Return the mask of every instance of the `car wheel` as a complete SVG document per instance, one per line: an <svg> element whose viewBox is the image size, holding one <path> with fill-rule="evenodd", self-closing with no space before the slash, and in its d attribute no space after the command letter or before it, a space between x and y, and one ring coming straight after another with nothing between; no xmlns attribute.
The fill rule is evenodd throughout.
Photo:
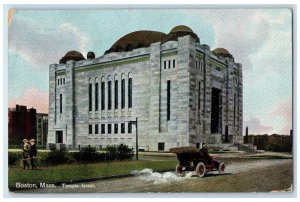
<svg viewBox="0 0 300 202"><path fill-rule="evenodd" d="M198 177L203 177L204 176L206 172L206 168L204 164L205 163L199 162L196 167L196 173Z"/></svg>

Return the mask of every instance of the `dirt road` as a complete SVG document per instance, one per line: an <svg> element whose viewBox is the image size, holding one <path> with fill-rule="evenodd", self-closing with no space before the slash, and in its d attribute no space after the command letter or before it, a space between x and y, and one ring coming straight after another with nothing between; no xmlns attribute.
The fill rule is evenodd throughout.
<svg viewBox="0 0 300 202"><path fill-rule="evenodd" d="M177 177L174 172L169 172L161 173L153 172L149 169L145 169L141 171L133 171L134 177L97 181L86 183L81 183L70 185L59 186L52 188L42 188L26 190L19 190L23 193L97 193L101 192L108 193L156 192L269 192L275 190L281 190L289 188L292 183L292 159L255 159L238 162L231 162L227 163L226 170L224 174L219 175L218 172L208 173L204 178L200 178L193 176L189 173L184 177Z"/></svg>

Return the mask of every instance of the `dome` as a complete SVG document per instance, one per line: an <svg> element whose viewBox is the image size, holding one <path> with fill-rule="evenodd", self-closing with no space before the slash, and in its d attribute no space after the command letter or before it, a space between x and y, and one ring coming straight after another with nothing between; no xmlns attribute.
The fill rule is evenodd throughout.
<svg viewBox="0 0 300 202"><path fill-rule="evenodd" d="M112 45L112 46L109 50L105 51L105 55L106 54L113 52L117 52L130 51L137 48L148 47L153 43L160 42L164 43L168 41L177 41L179 36L180 37L190 35L198 42L200 41L198 37L192 30L192 29L184 25L180 25L175 27L167 34L161 32L146 30L144 30L132 32L122 37Z"/></svg>
<svg viewBox="0 0 300 202"><path fill-rule="evenodd" d="M151 45L153 43L161 41L166 35L165 33L154 31L137 31L128 34L122 37L116 42L113 45L110 49L105 52L105 54L112 52L130 51L137 48L147 47Z"/></svg>
<svg viewBox="0 0 300 202"><path fill-rule="evenodd" d="M191 28L187 27L189 26L181 25L179 25L175 27L170 31L170 33L179 32L189 32L194 33Z"/></svg>
<svg viewBox="0 0 300 202"><path fill-rule="evenodd" d="M229 51L223 48L217 48L213 50L212 53L217 56L226 57L233 58L233 57L229 52Z"/></svg>
<svg viewBox="0 0 300 202"><path fill-rule="evenodd" d="M196 42L200 42L199 38L192 30L192 29L187 26L183 25L178 25L171 29L171 30L168 34L163 40L162 43L164 43L168 41L177 41L178 39L178 37L182 37L188 35L192 36L196 41Z"/></svg>
<svg viewBox="0 0 300 202"><path fill-rule="evenodd" d="M84 56L80 53L80 52L76 51L73 50L68 52L60 59L59 63L61 64L63 63L64 65L67 61L72 60L76 61L85 60Z"/></svg>

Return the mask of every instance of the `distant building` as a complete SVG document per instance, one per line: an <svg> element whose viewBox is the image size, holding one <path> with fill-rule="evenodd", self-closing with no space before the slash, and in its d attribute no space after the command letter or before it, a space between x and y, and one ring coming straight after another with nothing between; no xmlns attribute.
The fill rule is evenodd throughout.
<svg viewBox="0 0 300 202"><path fill-rule="evenodd" d="M48 129L48 114L42 113L37 113L36 116L37 134L36 139L37 145L42 146L46 146L47 141Z"/></svg>
<svg viewBox="0 0 300 202"><path fill-rule="evenodd" d="M16 108L9 108L8 111L8 126L9 144L17 145L22 144L24 144L22 142L24 138L28 139L32 139L32 138L36 139L36 130L37 132L36 123L36 109L32 108L28 109L27 108L26 106L16 105Z"/></svg>
<svg viewBox="0 0 300 202"><path fill-rule="evenodd" d="M59 64L51 64L49 70L49 128L48 143L64 144L71 148L78 148L85 145L91 145L99 147L116 144L124 143L132 147L135 143L136 127L130 122L138 118L139 150L156 151L168 151L171 147L186 146L200 147L201 143L207 143L209 147L224 147L230 143L243 142L242 127L243 96L242 65L235 62L234 57L225 48L217 48L211 51L208 45L200 43L199 37L187 26L181 25L173 28L168 34L155 31L138 31L130 33L122 37L107 50L104 55L98 57L92 52L87 53L87 59L80 53L72 50L60 59Z"/></svg>

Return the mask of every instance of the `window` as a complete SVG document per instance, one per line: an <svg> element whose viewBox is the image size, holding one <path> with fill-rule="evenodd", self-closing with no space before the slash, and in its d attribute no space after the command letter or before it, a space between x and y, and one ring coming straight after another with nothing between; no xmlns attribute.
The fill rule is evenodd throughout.
<svg viewBox="0 0 300 202"><path fill-rule="evenodd" d="M173 61L173 68L175 68L175 58Z"/></svg>
<svg viewBox="0 0 300 202"><path fill-rule="evenodd" d="M129 78L128 83L128 108L132 108L132 78Z"/></svg>
<svg viewBox="0 0 300 202"><path fill-rule="evenodd" d="M63 143L63 131L56 131L56 141L54 142L59 143Z"/></svg>
<svg viewBox="0 0 300 202"><path fill-rule="evenodd" d="M111 129L111 124L108 124L108 134L111 134L112 129L111 131L112 127Z"/></svg>
<svg viewBox="0 0 300 202"><path fill-rule="evenodd" d="M112 102L111 95L111 81L109 81L108 84L108 110L111 110L111 104L112 106L111 100Z"/></svg>
<svg viewBox="0 0 300 202"><path fill-rule="evenodd" d="M96 83L95 86L95 111L98 111L98 83Z"/></svg>
<svg viewBox="0 0 300 202"><path fill-rule="evenodd" d="M124 134L125 132L125 123L121 123L121 133Z"/></svg>
<svg viewBox="0 0 300 202"><path fill-rule="evenodd" d="M89 134L92 134L92 125L89 125Z"/></svg>
<svg viewBox="0 0 300 202"><path fill-rule="evenodd" d="M101 124L101 134L105 134L105 124Z"/></svg>
<svg viewBox="0 0 300 202"><path fill-rule="evenodd" d="M169 59L168 63L168 67L170 70L171 66L171 61Z"/></svg>
<svg viewBox="0 0 300 202"><path fill-rule="evenodd" d="M61 84L59 83L59 79L57 79L57 85Z"/></svg>
<svg viewBox="0 0 300 202"><path fill-rule="evenodd" d="M65 78L63 78L63 84L65 84Z"/></svg>
<svg viewBox="0 0 300 202"><path fill-rule="evenodd" d="M101 110L105 110L105 82L101 82Z"/></svg>
<svg viewBox="0 0 300 202"><path fill-rule="evenodd" d="M121 107L122 109L125 108L125 79L122 79L121 88Z"/></svg>
<svg viewBox="0 0 300 202"><path fill-rule="evenodd" d="M115 96L115 100L113 101L115 101L115 105L114 108L117 109L118 109L118 80L116 80L115 83L115 91L114 92Z"/></svg>
<svg viewBox="0 0 300 202"><path fill-rule="evenodd" d="M92 111L92 85L90 82L89 87L89 111Z"/></svg>
<svg viewBox="0 0 300 202"><path fill-rule="evenodd" d="M166 69L166 61L164 61L164 69Z"/></svg>
<svg viewBox="0 0 300 202"><path fill-rule="evenodd" d="M236 123L236 94L234 94L234 129L235 131Z"/></svg>
<svg viewBox="0 0 300 202"><path fill-rule="evenodd" d="M95 124L95 134L99 134L99 131L98 124Z"/></svg>
<svg viewBox="0 0 300 202"><path fill-rule="evenodd" d="M114 133L117 134L118 134L118 124L116 124L118 123L114 124Z"/></svg>
<svg viewBox="0 0 300 202"><path fill-rule="evenodd" d="M128 124L128 133L131 134L132 132L132 123L130 121Z"/></svg>
<svg viewBox="0 0 300 202"><path fill-rule="evenodd" d="M200 143L196 143L196 148L200 148Z"/></svg>
<svg viewBox="0 0 300 202"><path fill-rule="evenodd" d="M158 145L158 150L160 151L164 151L165 143L163 142L159 142Z"/></svg>
<svg viewBox="0 0 300 202"><path fill-rule="evenodd" d="M170 118L170 101L171 91L170 93L171 89L171 82L169 79L167 82L167 119L169 122Z"/></svg>
<svg viewBox="0 0 300 202"><path fill-rule="evenodd" d="M201 87L201 83L199 80L198 85L198 110L200 110L200 99Z"/></svg>
<svg viewBox="0 0 300 202"><path fill-rule="evenodd" d="M60 94L60 113L62 113L62 94Z"/></svg>

